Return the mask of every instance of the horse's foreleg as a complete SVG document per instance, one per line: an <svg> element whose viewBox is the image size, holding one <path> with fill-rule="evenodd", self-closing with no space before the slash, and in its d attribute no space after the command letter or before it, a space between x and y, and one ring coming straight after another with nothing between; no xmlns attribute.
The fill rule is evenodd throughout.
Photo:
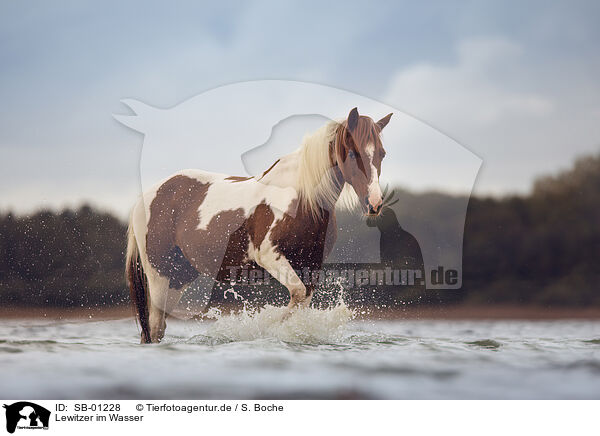
<svg viewBox="0 0 600 436"><path fill-rule="evenodd" d="M255 259L258 265L265 269L268 273L286 287L290 295L290 301L288 307L292 309L298 307L307 307L310 302L310 295L307 295L307 288L298 276L288 261L284 256L276 253L272 248L265 252L261 252L259 256Z"/></svg>

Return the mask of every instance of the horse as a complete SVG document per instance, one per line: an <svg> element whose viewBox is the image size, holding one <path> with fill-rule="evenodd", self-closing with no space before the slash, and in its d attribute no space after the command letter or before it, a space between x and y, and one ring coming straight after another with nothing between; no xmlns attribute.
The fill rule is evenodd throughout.
<svg viewBox="0 0 600 436"><path fill-rule="evenodd" d="M337 234L335 208L341 197L360 208L365 215L376 216L381 210L383 198L379 183L381 164L385 154L380 134L390 120L392 112L376 122L368 116L360 115L355 107L343 121L330 121L315 132L306 136L297 150L280 158L258 177L229 176L194 169L182 170L165 179L143 194L133 207L129 221L126 260L126 277L137 320L141 329L141 343L156 343L163 339L168 315L178 303L184 290L201 274L206 274L218 281L235 282L232 271L248 265L265 270L289 291L289 312L309 305L314 288L314 281L299 278L298 272L306 269L318 273L325 258L332 249Z"/></svg>

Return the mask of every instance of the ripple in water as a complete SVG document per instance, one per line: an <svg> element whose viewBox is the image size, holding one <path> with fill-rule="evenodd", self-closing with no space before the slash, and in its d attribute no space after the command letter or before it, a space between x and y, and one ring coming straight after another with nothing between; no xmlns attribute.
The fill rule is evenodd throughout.
<svg viewBox="0 0 600 436"><path fill-rule="evenodd" d="M600 390L600 322L591 320L563 321L516 321L354 320L352 311L341 303L327 310L303 309L287 315L288 309L272 306L253 311L246 310L234 315L221 315L215 310L205 322L171 319L164 343L150 346L139 345L139 334L133 319L102 321L77 321L5 320L0 323L0 391L7 397L22 399L33 398L191 398L350 398L451 399L563 398L598 399Z"/></svg>
<svg viewBox="0 0 600 436"><path fill-rule="evenodd" d="M495 350L501 347L503 345L502 344L494 340L490 339L483 339L485 340L480 340L468 342L466 342L466 344L472 346L487 349Z"/></svg>

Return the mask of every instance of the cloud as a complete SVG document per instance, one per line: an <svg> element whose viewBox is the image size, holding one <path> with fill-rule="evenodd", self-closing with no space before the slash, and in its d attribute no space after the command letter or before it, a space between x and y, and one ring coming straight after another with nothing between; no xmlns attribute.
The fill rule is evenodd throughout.
<svg viewBox="0 0 600 436"><path fill-rule="evenodd" d="M522 54L520 47L514 43L502 38L483 38L460 41L456 47L457 61L451 65L418 64L399 71L391 80L386 100L398 102L407 112L418 116L448 132L459 131L466 128L488 126L518 116L523 117L535 117L548 115L554 108L554 102L547 97L533 93L511 91L493 78L497 70L504 68L508 64L514 64Z"/></svg>
<svg viewBox="0 0 600 436"><path fill-rule="evenodd" d="M26 189L34 196L27 203L43 202L61 204L72 185L87 186L77 197L103 199L108 179L137 188L137 160L142 138L115 122L109 114L123 110L119 101L130 96L165 109L214 87L246 80L282 79L318 82L378 99L418 117L458 140L484 158L484 168L477 181L482 189L499 193L529 188L534 176L567 166L576 155L596 150L600 141L600 66L597 47L600 35L597 24L597 1L575 5L557 2L511 8L499 3L467 2L457 9L456 4L381 3L367 12L363 3L327 4L309 2L277 4L262 1L257 3L199 4L194 2L148 6L135 2L119 7L88 5L28 9L11 2L0 6L0 55L4 61L0 74L0 92L4 99L0 112L0 162L4 163L0 184L4 189L0 209L25 205L12 188ZM134 194L127 194L122 203L134 201ZM51 193L42 188L58 183ZM471 35L501 35L476 39Z"/></svg>
<svg viewBox="0 0 600 436"><path fill-rule="evenodd" d="M377 118L393 111L393 121L385 128L384 139L390 148L382 177L383 182L420 190L434 189L462 193L469 193L481 163L480 159L451 139L425 124L373 99L335 88L304 82L269 80L244 82L225 86L198 95L170 109L157 109L134 100L123 100L137 115L114 115L120 122L144 134L144 143L141 159L142 185L145 191L158 181L183 168L194 167L218 173L242 175L261 173L275 160L297 148L305 134L323 125L326 119L342 119L352 106L358 106L361 113ZM305 118L296 127L289 117L320 115L318 123L311 123Z"/></svg>
<svg viewBox="0 0 600 436"><path fill-rule="evenodd" d="M594 97L599 95L598 85L583 78L569 81L573 77L582 77L574 66L562 67L554 60L544 61L532 59L533 53L506 37L464 38L454 45L454 60L449 63L419 63L400 69L393 75L383 100L428 123L435 128L447 134L483 158L484 164L474 191L485 193L523 192L530 188L533 176L554 171L567 165L576 155L596 151L600 137L599 120L594 115Z"/></svg>

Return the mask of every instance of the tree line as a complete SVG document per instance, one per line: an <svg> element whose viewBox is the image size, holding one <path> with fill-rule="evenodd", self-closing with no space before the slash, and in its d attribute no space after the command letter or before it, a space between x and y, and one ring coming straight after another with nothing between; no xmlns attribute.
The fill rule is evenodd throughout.
<svg viewBox="0 0 600 436"><path fill-rule="evenodd" d="M438 294L436 298L422 299L427 302L438 301L467 302L483 304L494 303L577 306L600 305L600 155L578 159L571 168L557 175L538 179L530 194L498 198L492 197L470 197L465 225L463 255L463 288L458 292ZM55 306L64 307L126 304L129 298L123 274L126 243L126 224L109 213L83 206L75 210L52 211L44 210L25 217L8 213L0 214L0 305L5 306ZM447 203L460 200L444 194L423 194L423 200Z"/></svg>
<svg viewBox="0 0 600 436"><path fill-rule="evenodd" d="M530 195L504 198L472 198L469 204L465 226L463 268L464 297L469 300L479 302L497 302L579 306L600 305L600 176L600 155L578 159L572 168L555 176L544 177L537 180Z"/></svg>

